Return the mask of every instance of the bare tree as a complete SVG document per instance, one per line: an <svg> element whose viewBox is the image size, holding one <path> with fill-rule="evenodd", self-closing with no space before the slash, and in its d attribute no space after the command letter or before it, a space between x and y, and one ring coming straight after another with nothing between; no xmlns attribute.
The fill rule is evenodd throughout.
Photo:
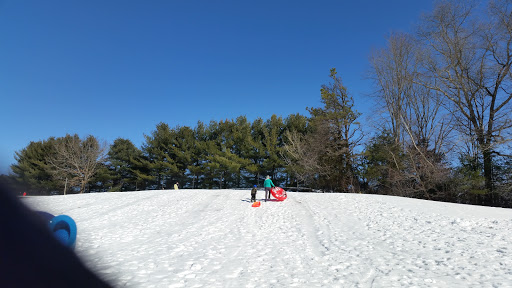
<svg viewBox="0 0 512 288"><path fill-rule="evenodd" d="M328 167L323 166L320 160L321 156L325 154L325 142L319 141L321 142L315 141L319 138L314 137L310 134L306 135L300 133L296 131L285 131L285 144L281 153L282 157L291 173L297 177L297 186L299 186L299 182L303 182L305 186L308 185L316 175L325 175L329 174Z"/></svg>
<svg viewBox="0 0 512 288"><path fill-rule="evenodd" d="M425 198L430 198L427 192L447 177L446 168L442 160L442 154L448 150L447 139L450 133L450 115L442 109L442 99L433 91L418 84L419 71L421 67L423 53L415 38L410 35L402 33L390 34L387 47L374 52L371 57L371 76L374 80L377 88L375 95L378 100L384 106L382 110L387 117L389 126L381 127L386 131L391 131L395 144L388 147L390 158L387 174L389 182L399 195L410 196L423 193ZM400 151L395 151L395 145L400 147Z"/></svg>
<svg viewBox="0 0 512 288"><path fill-rule="evenodd" d="M406 110L406 102L412 86L411 75L415 68L414 54L415 52L414 39L410 35L402 33L395 33L390 36L388 40L388 47L374 51L370 57L371 69L371 76L375 82L377 89L376 95L378 102L383 105L383 111L388 114L390 126L389 129L394 137L397 144L403 141L403 134L402 119Z"/></svg>
<svg viewBox="0 0 512 288"><path fill-rule="evenodd" d="M56 153L52 157L48 158L48 162L52 165L53 169L54 177L62 181L71 186L75 185L79 187L80 193L84 193L87 185L97 170L99 163L103 162L106 154L107 144L100 144L94 136L88 136L84 139L81 139L76 135L68 135L57 139L55 149Z"/></svg>
<svg viewBox="0 0 512 288"><path fill-rule="evenodd" d="M478 146L478 153L483 160L483 168L486 190L493 192L492 171L493 155L498 155L499 146L512 140L510 133L512 122L510 116L512 93L512 76L510 68L512 64L512 0L490 1L487 17L480 20L476 18L478 4L470 2L445 1L438 4L432 14L425 17L419 35L425 45L429 47L429 58L424 65L431 79L423 82L424 86L441 94L447 100L448 108L453 114L460 132L471 138Z"/></svg>
<svg viewBox="0 0 512 288"><path fill-rule="evenodd" d="M388 39L387 47L374 52L371 57L371 76L374 80L377 88L376 95L378 102L384 104L384 110L388 117L390 127L384 127L392 132L396 143L405 146L409 143L413 145L420 143L437 152L443 148L450 131L449 124L451 120L448 113L442 110L442 99L434 92L418 84L419 71L424 51L420 49L415 38L410 35L402 33L393 33Z"/></svg>

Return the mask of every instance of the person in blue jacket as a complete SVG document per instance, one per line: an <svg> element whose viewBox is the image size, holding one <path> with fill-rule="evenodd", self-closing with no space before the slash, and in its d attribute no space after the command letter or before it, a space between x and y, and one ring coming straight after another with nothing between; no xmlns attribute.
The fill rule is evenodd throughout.
<svg viewBox="0 0 512 288"><path fill-rule="evenodd" d="M269 175L267 175L265 181L264 180L265 196L265 203L268 200L270 200L271 190L272 187L276 187L275 186L271 179Z"/></svg>

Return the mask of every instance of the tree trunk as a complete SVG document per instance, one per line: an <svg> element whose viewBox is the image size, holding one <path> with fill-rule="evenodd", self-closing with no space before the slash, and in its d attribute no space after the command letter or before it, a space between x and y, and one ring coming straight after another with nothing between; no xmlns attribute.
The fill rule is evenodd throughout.
<svg viewBox="0 0 512 288"><path fill-rule="evenodd" d="M483 152L483 161L484 169L485 187L488 192L492 194L493 192L492 171L492 154L488 147L486 147Z"/></svg>

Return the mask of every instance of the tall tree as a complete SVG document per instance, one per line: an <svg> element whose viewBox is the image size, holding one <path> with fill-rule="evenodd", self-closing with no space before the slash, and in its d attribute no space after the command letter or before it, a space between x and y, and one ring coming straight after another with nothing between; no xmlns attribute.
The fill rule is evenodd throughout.
<svg viewBox="0 0 512 288"><path fill-rule="evenodd" d="M263 184L262 181L265 173L266 173L265 169L263 165L266 155L264 143L265 133L264 134L265 127L264 129L265 121L261 118L256 118L251 124L251 141L253 144L248 154L248 158L251 162L246 167L247 172L252 175L252 184Z"/></svg>
<svg viewBox="0 0 512 288"><path fill-rule="evenodd" d="M240 171L243 166L247 164L247 161L241 157L241 152L237 145L237 140L235 137L236 123L226 119L226 121L215 122L211 121L209 129L210 135L208 143L208 154L205 165L213 181L219 183L219 188L226 188L236 186L239 181Z"/></svg>
<svg viewBox="0 0 512 288"><path fill-rule="evenodd" d="M180 186L183 187L187 186L186 180L187 180L186 174L188 168L191 164L193 160L194 147L198 143L195 139L194 130L187 126L178 126L171 130L173 139L171 143L170 151L173 158L175 159L177 171L173 177L172 181L179 180L180 182ZM168 184L174 184L173 182Z"/></svg>
<svg viewBox="0 0 512 288"><path fill-rule="evenodd" d="M204 179L204 168L203 163L205 162L207 151L207 145L208 141L207 128L203 122L199 121L194 129L194 137L195 141L194 145L191 150L190 162L187 168L188 174L192 177L191 182L192 188L202 187L201 185Z"/></svg>
<svg viewBox="0 0 512 288"><path fill-rule="evenodd" d="M325 137L318 137L318 131L314 134L303 134L295 130L287 130L285 133L285 139L286 143L283 148L282 157L286 164L286 169L291 176L296 176L296 185L298 189L301 181L306 186L312 184L314 178L319 176L323 177L329 174L321 161L322 156L325 151L326 143L320 140Z"/></svg>
<svg viewBox="0 0 512 288"><path fill-rule="evenodd" d="M263 143L266 155L266 156L262 164L265 171L267 173L274 179L279 181L285 179L280 179L278 173L282 172L284 167L284 163L281 157L281 151L284 144L283 141L283 134L285 130L284 122L282 118L274 114L266 121L263 127Z"/></svg>
<svg viewBox="0 0 512 288"><path fill-rule="evenodd" d="M388 130L384 130L379 134L371 138L367 144L364 151L366 162L366 170L365 177L368 182L370 192L382 194L405 196L409 196L399 184L406 181L403 176L403 172L405 164L403 149L396 140L394 132Z"/></svg>
<svg viewBox="0 0 512 288"><path fill-rule="evenodd" d="M330 73L331 83L322 86L321 91L321 101L324 106L320 108L307 108L312 116L312 124L314 128L315 137L327 145L325 153L322 161L327 164L329 176L325 180L325 186L332 190L339 189L342 191L354 191L359 189L358 181L355 177L354 171L353 160L355 154L354 149L360 142L362 138L362 132L357 121L360 113L353 109L354 104L353 99L348 93L346 88L343 84L341 78L337 76L336 68L331 68Z"/></svg>
<svg viewBox="0 0 512 288"><path fill-rule="evenodd" d="M233 141L233 130L235 125L231 120L226 119L218 122L214 129L216 129L215 133L216 137L211 139L215 143L214 148L214 152L208 159L210 164L216 165L217 169L216 170L215 175L220 185L219 188L227 188L231 186L237 177L235 175L241 167L231 150L234 148Z"/></svg>
<svg viewBox="0 0 512 288"><path fill-rule="evenodd" d="M446 173L442 173L446 168L440 157L445 147L450 130L450 118L447 113L443 114L441 98L433 91L417 83L426 81L429 79L419 79L423 53L415 38L410 35L401 33L394 33L389 37L387 47L374 52L371 58L372 73L377 89L376 95L379 103L385 103L384 112L387 116L388 121L380 121L382 135L388 135L388 130L392 134L396 146L390 147L388 142L384 145L371 145L374 154L377 147L385 148L391 152L395 147L400 147L402 157L395 156L395 162L391 161L387 162L391 167L394 188L401 190L400 194L406 196L418 193L424 193L426 197L430 197L427 191L432 190ZM405 161L399 165L395 165L397 160ZM369 166L375 163L369 160Z"/></svg>
<svg viewBox="0 0 512 288"><path fill-rule="evenodd" d="M254 142L251 136L251 124L245 116L238 116L233 123L231 147L231 152L237 156L237 161L240 165L239 171L237 171L236 176L236 187L244 187L246 184L248 171L247 166L251 164L250 156L252 147L254 147ZM254 185L258 183L250 183Z"/></svg>
<svg viewBox="0 0 512 288"><path fill-rule="evenodd" d="M511 141L510 130L512 123L510 116L512 94L509 88L512 83L512 74L510 68L512 64L512 2L508 0L502 1L489 1L487 17L477 18L478 6L475 2L443 1L437 5L432 13L424 18L420 36L423 42L430 50L426 68L432 80L428 81L425 86L443 95L450 103L449 107L458 122L459 131L478 144L478 152L483 162L483 173L485 180L485 186L488 192L493 192L493 157L500 154L500 145Z"/></svg>
<svg viewBox="0 0 512 288"><path fill-rule="evenodd" d="M144 135L146 141L141 148L146 159L142 159L140 164L145 165L149 174L145 174L141 172L138 173L138 176L144 179L148 179L152 180L157 189L163 189L165 184L172 176L176 174L179 170L176 164L176 160L172 152L172 144L175 139L172 131L166 123L160 122L162 123L157 124L156 129L149 135Z"/></svg>
<svg viewBox="0 0 512 288"><path fill-rule="evenodd" d="M386 48L377 50L373 52L370 58L371 68L371 75L378 90L376 94L377 98L376 103L384 105L383 110L388 116L388 121L382 121L391 127L382 127L385 129L391 131L397 145L402 142L404 135L403 121L404 117L407 112L407 100L410 96L413 84L411 77L416 69L416 62L414 59L416 51L413 37L407 34L401 33L394 33L388 39L388 44Z"/></svg>
<svg viewBox="0 0 512 288"><path fill-rule="evenodd" d="M139 149L128 139L118 138L114 142L109 151L107 160L112 176L113 184L112 191L132 191L137 189L137 176L135 172L137 169L136 163L142 159L142 151Z"/></svg>
<svg viewBox="0 0 512 288"><path fill-rule="evenodd" d="M106 144L101 143L93 136L88 136L81 140L77 134L71 135L68 134L64 137L56 139L55 150L55 154L49 156L47 160L52 166L54 177L63 183L73 185L79 186L79 193L85 193L87 185L96 172L99 164L103 162L107 148Z"/></svg>
<svg viewBox="0 0 512 288"><path fill-rule="evenodd" d="M15 152L15 157L16 163L10 166L16 180L26 186L27 192L48 194L53 190L60 189L60 184L53 179L50 165L47 161L48 157L55 154L55 139L53 137L43 141L30 142L29 145L20 151Z"/></svg>
<svg viewBox="0 0 512 288"><path fill-rule="evenodd" d="M285 130L283 138L284 145L281 151L281 156L285 163L286 170L289 178L288 181L292 186L293 179L290 177L295 176L296 186L298 187L302 181L305 186L314 176L314 171L318 171L317 162L317 155L321 155L314 148L318 147L305 142L309 139L307 136L311 129L308 118L299 114L291 114L285 120Z"/></svg>

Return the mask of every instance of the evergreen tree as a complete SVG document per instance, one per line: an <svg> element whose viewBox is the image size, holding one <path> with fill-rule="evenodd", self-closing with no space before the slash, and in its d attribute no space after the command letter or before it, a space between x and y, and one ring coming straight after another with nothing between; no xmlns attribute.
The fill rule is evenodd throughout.
<svg viewBox="0 0 512 288"><path fill-rule="evenodd" d="M253 184L260 185L260 186L264 183L262 182L266 172L263 166L266 156L265 148L264 144L265 132L264 134L265 126L264 127L265 122L261 118L257 118L252 122L251 127L251 136L252 146L248 153L248 158L251 162L246 167L247 172L252 175L253 181L252 179Z"/></svg>
<svg viewBox="0 0 512 288"><path fill-rule="evenodd" d="M236 173L235 186L238 187L242 187L253 186L246 182L249 175L247 168L247 166L251 164L249 157L254 143L251 136L251 126L249 122L245 116L239 116L233 124L231 134L231 142L230 144L232 153L236 156L235 160L240 166Z"/></svg>
<svg viewBox="0 0 512 288"><path fill-rule="evenodd" d="M232 187L236 185L237 174L239 173L241 168L245 161L235 153L233 133L235 124L231 121L227 120L225 121L220 121L219 123L212 121L209 127L209 140L207 144L207 155L205 165L204 163L210 182L210 186L217 182L220 188L225 188Z"/></svg>
<svg viewBox="0 0 512 288"><path fill-rule="evenodd" d="M44 141L30 142L29 145L20 151L15 152L15 157L16 163L10 166L15 178L30 194L48 194L54 190L61 189L60 184L52 178L51 168L47 160L48 157L55 154L55 138L52 137Z"/></svg>
<svg viewBox="0 0 512 288"><path fill-rule="evenodd" d="M147 172L139 170L136 173L139 178L145 180L151 180L151 188L163 189L165 184L172 176L177 174L179 170L177 166L175 156L173 152L172 145L175 139L171 130L167 124L161 122L156 126L156 130L151 133L151 135L145 135L146 142L141 148L146 159L142 159L136 164L143 166Z"/></svg>
<svg viewBox="0 0 512 288"><path fill-rule="evenodd" d="M204 175L205 171L203 165L207 156L207 147L208 139L207 128L203 122L199 121L197 125L193 130L193 134L195 142L190 151L190 160L189 164L187 168L188 173L192 179L190 179L192 188L204 188L207 186L202 186L204 179Z"/></svg>
<svg viewBox="0 0 512 288"><path fill-rule="evenodd" d="M359 183L355 176L353 162L355 145L358 145L362 137L359 124L356 120L361 114L353 109L354 104L351 96L349 96L347 90L338 76L335 68L330 69L330 77L333 81L327 85L322 85L321 92L321 101L324 106L320 108L307 108L312 116L312 123L314 127L317 138L323 143L327 145L323 160L327 169L327 177L322 177L324 187L330 190L351 191L359 190Z"/></svg>
<svg viewBox="0 0 512 288"><path fill-rule="evenodd" d="M309 134L307 133L311 132L311 128L309 124L310 121L308 117L301 115L297 113L298 114L290 114L284 121L285 126L285 130L292 132L295 131L304 135Z"/></svg>
<svg viewBox="0 0 512 288"><path fill-rule="evenodd" d="M99 163L95 173L91 179L89 185L89 191L105 192L108 191L121 191L119 190L113 189L113 185L114 181L113 180L117 175L112 171L107 163Z"/></svg>
<svg viewBox="0 0 512 288"><path fill-rule="evenodd" d="M187 185L187 180L186 175L188 167L191 165L193 159L194 147L196 145L195 134L194 130L189 127L186 126L182 127L177 127L175 137L173 144L174 153L178 170L178 172L175 178L180 181L181 186L184 187Z"/></svg>
<svg viewBox="0 0 512 288"><path fill-rule="evenodd" d="M109 189L112 191L133 191L137 189L137 175L135 170L138 170L137 164L142 160L142 151L139 149L128 139L118 138L114 142L109 151L107 161L109 164L109 169L111 172L112 187Z"/></svg>
<svg viewBox="0 0 512 288"><path fill-rule="evenodd" d="M370 191L379 193L380 194L393 194L400 191L394 189L401 170L403 170L405 166L404 161L404 155L398 143L396 143L394 133L388 130L385 130L380 134L372 138L365 148L364 156L366 160L365 178L367 179Z"/></svg>
<svg viewBox="0 0 512 288"><path fill-rule="evenodd" d="M152 166L150 161L147 155L144 155L144 152L140 151L142 152L142 156L138 158L136 157L129 159L132 161L133 167L131 171L135 174L135 191L144 190L156 187L156 180L155 182L156 177L152 173Z"/></svg>
<svg viewBox="0 0 512 288"><path fill-rule="evenodd" d="M284 123L282 117L277 117L274 113L269 120L267 120L263 128L263 133L264 135L263 142L266 154L266 158L263 162L263 166L267 174L268 174L274 179L278 181L281 180L279 173L284 167L284 162L281 157L281 152L283 145L283 140L282 136L284 132Z"/></svg>

